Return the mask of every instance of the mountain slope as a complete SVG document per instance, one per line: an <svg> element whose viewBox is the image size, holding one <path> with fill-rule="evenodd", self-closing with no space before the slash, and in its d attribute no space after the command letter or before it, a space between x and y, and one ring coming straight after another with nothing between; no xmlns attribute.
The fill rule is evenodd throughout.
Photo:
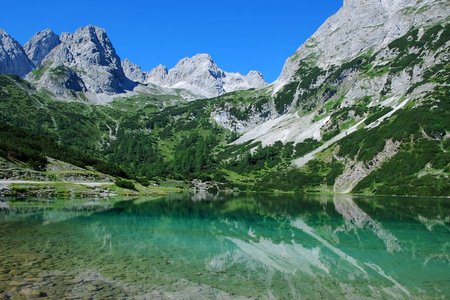
<svg viewBox="0 0 450 300"><path fill-rule="evenodd" d="M340 65L353 59L365 52L370 51L376 52L385 47L394 40L403 36L413 28L425 26L447 20L450 12L450 8L446 0L397 0L393 1L379 0L368 0L363 2L356 0L345 0L342 8L333 16L328 19L286 62L282 72L275 84L275 93L288 83L302 78L298 72L304 63L311 62L320 69L325 70L334 65Z"/></svg>

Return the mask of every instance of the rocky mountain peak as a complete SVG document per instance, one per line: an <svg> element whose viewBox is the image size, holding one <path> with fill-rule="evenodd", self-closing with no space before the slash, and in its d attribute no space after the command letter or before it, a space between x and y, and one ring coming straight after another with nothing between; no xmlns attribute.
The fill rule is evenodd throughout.
<svg viewBox="0 0 450 300"><path fill-rule="evenodd" d="M83 27L76 30L68 44L69 47L74 50L75 59L82 63L90 65L90 64L113 67L119 70L119 74L121 70L120 60L105 30L101 28L91 25Z"/></svg>
<svg viewBox="0 0 450 300"><path fill-rule="evenodd" d="M220 69L209 54L198 54L192 57L182 59L174 68L169 71L169 77L175 81L182 77L188 76L193 74L197 74L201 76L209 74L211 76L215 78L220 78L224 77L225 73ZM199 74L203 72L205 74Z"/></svg>
<svg viewBox="0 0 450 300"><path fill-rule="evenodd" d="M115 50L105 30L92 25L89 25L78 29L73 33L62 33L60 39L60 44L51 51L46 57L43 62L49 64L48 72L52 73L37 79L39 85L46 87L52 87L56 86L49 81L54 81L57 76L61 77L61 72L51 72L56 69L66 70L65 75L69 81L75 81L72 75L76 75L76 80L86 91L88 97L95 98L99 98L99 95L114 95L132 89L135 84L125 76L120 59ZM61 90L52 90L56 95L64 96L67 92L63 89ZM65 84L59 84L64 88Z"/></svg>
<svg viewBox="0 0 450 300"><path fill-rule="evenodd" d="M58 35L54 33L51 29L46 29L37 33L24 45L24 49L26 53L29 58L35 65L35 66L39 66L45 58L54 48L60 44L60 40Z"/></svg>
<svg viewBox="0 0 450 300"><path fill-rule="evenodd" d="M258 71L252 70L246 76L250 84L255 85L261 85L263 86L267 84L262 73Z"/></svg>
<svg viewBox="0 0 450 300"><path fill-rule="evenodd" d="M152 83L157 85L164 86L166 77L167 77L168 73L168 68L165 66L160 64L149 72L148 71L147 76L145 82L146 83Z"/></svg>
<svg viewBox="0 0 450 300"><path fill-rule="evenodd" d="M155 68L150 71L150 73L163 74L167 75L168 71L168 68L165 66L161 64L159 64L159 65L155 67Z"/></svg>
<svg viewBox="0 0 450 300"><path fill-rule="evenodd" d="M78 29L73 33L63 33L59 36L49 29L42 30L34 35L25 45L26 57L23 64L29 63L23 70L10 70L6 67L14 64L5 63L3 68L7 72L24 75L28 74L27 78L39 87L45 88L57 96L64 98L73 98L73 91L82 93L90 99L97 102L103 102L111 99L111 96L131 90L139 83L150 83L163 87L187 90L192 98L214 97L229 92L241 89L258 88L267 85L263 77L259 72L253 71L246 76L239 73L229 73L221 70L209 54L199 54L182 59L170 70L161 64L148 72L144 72L141 67L127 59L121 61L114 48L112 43L104 29L93 25L89 25ZM40 68L39 72L29 73L34 66ZM20 45L15 44L18 52L25 52Z"/></svg>
<svg viewBox="0 0 450 300"><path fill-rule="evenodd" d="M260 72L251 70L247 76L237 73L225 72L220 68L209 54L198 54L191 57L182 58L170 71L165 65L159 65L148 72L142 72L141 68L135 64L125 60L122 64L126 76L131 79L141 83L151 83L163 87L181 89L187 90L200 98L205 97L214 97L225 93L243 89L258 88L265 87L267 83Z"/></svg>
<svg viewBox="0 0 450 300"><path fill-rule="evenodd" d="M22 46L14 39L4 30L0 28L0 73L15 74L13 75L24 76L32 70L34 66L32 62L28 58Z"/></svg>
<svg viewBox="0 0 450 300"><path fill-rule="evenodd" d="M339 65L356 57L369 50L376 51L384 47L394 40L404 35L413 27L428 23L432 24L448 17L450 8L445 1L435 0L345 0L343 6L336 14L331 17L287 60L280 76L274 85L274 91L276 92L287 83L291 81L299 67L300 61L311 63L325 70L333 65Z"/></svg>
<svg viewBox="0 0 450 300"><path fill-rule="evenodd" d="M214 97L229 92L246 89L255 88L260 88L267 85L262 76L259 72L250 72L248 76L237 73L225 72L218 66L209 54L198 54L192 57L182 59L174 68L169 70L165 82L167 86L187 89L205 97Z"/></svg>

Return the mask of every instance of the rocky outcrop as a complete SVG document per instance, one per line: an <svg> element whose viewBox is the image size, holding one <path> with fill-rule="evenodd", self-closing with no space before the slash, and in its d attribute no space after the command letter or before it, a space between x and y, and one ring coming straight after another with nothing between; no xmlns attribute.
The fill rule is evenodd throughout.
<svg viewBox="0 0 450 300"><path fill-rule="evenodd" d="M24 76L32 70L34 66L32 62L30 61L21 45L6 32L2 29L0 29L0 73L8 74L12 74L20 76Z"/></svg>
<svg viewBox="0 0 450 300"><path fill-rule="evenodd" d="M141 67L136 64L132 63L128 58L124 58L126 59L122 60L121 65L126 76L127 77L132 80L138 82L144 83L145 82L147 78L147 74L142 71Z"/></svg>
<svg viewBox="0 0 450 300"><path fill-rule="evenodd" d="M30 74L26 77L36 82L39 87L42 87L49 91L56 96L62 98L66 98L70 99L75 98L85 99L84 94L88 92L88 90L83 80L76 71L71 68L67 67L63 65L56 66L50 65L52 66L46 68L42 75ZM34 80L39 79L36 81Z"/></svg>
<svg viewBox="0 0 450 300"><path fill-rule="evenodd" d="M22 180L47 181L55 179L43 172L39 172L31 169L25 166L14 163L4 159L0 157L0 180Z"/></svg>
<svg viewBox="0 0 450 300"><path fill-rule="evenodd" d="M59 36L49 29L45 29L37 33L24 45L24 49L29 59L33 62L35 66L40 66L42 62L49 53L56 47L60 44Z"/></svg>
<svg viewBox="0 0 450 300"><path fill-rule="evenodd" d="M397 153L400 146L400 142L394 142L391 140L387 140L384 149L379 153L370 161L366 163L361 161L349 160L346 162L346 166L344 172L336 179L334 188L334 192L341 193L347 193L351 192L358 183L372 172L381 166L385 162L391 158Z"/></svg>

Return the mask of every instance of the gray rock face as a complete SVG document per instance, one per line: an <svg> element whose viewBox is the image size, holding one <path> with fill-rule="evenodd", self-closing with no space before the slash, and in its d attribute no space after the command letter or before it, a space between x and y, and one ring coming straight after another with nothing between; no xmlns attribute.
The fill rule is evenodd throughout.
<svg viewBox="0 0 450 300"><path fill-rule="evenodd" d="M1 32L0 72L24 76L28 74L27 79L35 83L38 87L46 89L55 95L62 98L85 97L96 102L104 102L112 99L114 95L134 90L138 83L157 85L164 88L185 90L190 99L213 97L232 91L263 87L267 85L261 73L252 70L247 76L237 73L231 73L221 70L208 54L201 54L182 59L173 69L169 70L164 66L160 65L148 72L142 71L141 67L126 59L122 63L109 38L103 29L91 25L77 29L75 33L64 33L58 36L49 29L38 32L25 44L24 49L6 33ZM35 66L39 69L35 72L29 73Z"/></svg>
<svg viewBox="0 0 450 300"><path fill-rule="evenodd" d="M172 69L170 69L164 83L164 86L175 88L185 89L193 91L195 93L209 97L213 97L225 93L225 88L223 83L223 79L226 75L215 63L209 55L205 54L200 54L190 58L185 58L178 62L176 66Z"/></svg>
<svg viewBox="0 0 450 300"><path fill-rule="evenodd" d="M315 34L311 37L287 60L280 76L274 84L275 93L292 80L301 61L307 61L325 70L333 65L339 65L369 50L377 51L385 47L392 41L406 34L411 28L429 23L435 23L448 17L450 13L450 6L446 0L345 0L342 8L322 25Z"/></svg>
<svg viewBox="0 0 450 300"><path fill-rule="evenodd" d="M251 71L245 76L239 73L229 73L225 72L225 76L223 79L224 84L224 88L226 92L230 92L238 90L243 90L255 88L261 88L267 85L267 83L264 79L263 75L257 71Z"/></svg>
<svg viewBox="0 0 450 300"><path fill-rule="evenodd" d="M45 29L37 33L24 45L24 49L29 59L33 62L35 66L40 66L45 57L57 46L61 43L58 35L56 35L53 31L49 29Z"/></svg>
<svg viewBox="0 0 450 300"><path fill-rule="evenodd" d="M128 78L134 81L143 83L146 79L146 73L143 72L140 66L131 62L128 58L124 58L126 59L122 60L121 65L126 76Z"/></svg>
<svg viewBox="0 0 450 300"><path fill-rule="evenodd" d="M166 75L161 74L161 69L154 72L159 75L158 79L163 78L161 81L163 86L174 88L186 89L205 97L214 97L226 93L238 90L253 88L259 88L263 87L267 84L260 73L252 71L248 76L237 73L226 72L219 68L209 54L199 54L189 58L184 58L173 68L168 71ZM147 81L157 84L158 80L154 81L152 77L148 77Z"/></svg>
<svg viewBox="0 0 450 300"><path fill-rule="evenodd" d="M130 63L126 63L124 69L128 77L133 80L143 83L149 83L164 87L187 90L201 97L213 97L233 91L254 88L260 88L267 85L261 73L256 71L252 71L246 76L239 73L234 73L226 72L219 68L209 54L199 54L189 58L185 58L178 62L176 66L169 70L165 66L160 65L148 72L143 72L137 65Z"/></svg>
<svg viewBox="0 0 450 300"><path fill-rule="evenodd" d="M104 29L90 25L79 29L74 33L63 33L60 38L61 43L50 52L41 63L45 66L44 74L38 78L29 77L40 86L46 88L57 95L62 96L70 96L71 92L66 90L66 88L73 87L80 91L85 91L87 97L94 101L101 102L107 101L109 96L125 92L127 90L132 90L136 84L125 76L120 60L111 42ZM66 83L61 85L61 80Z"/></svg>
<svg viewBox="0 0 450 300"><path fill-rule="evenodd" d="M24 50L20 44L10 36L7 32L0 28L0 73L12 74L20 76L24 76L32 70L34 66L32 62L28 58Z"/></svg>
<svg viewBox="0 0 450 300"><path fill-rule="evenodd" d="M163 86L167 77L168 73L168 71L167 67L160 64L149 72L148 71L147 76L145 82L146 83L151 82L157 85L159 85Z"/></svg>
<svg viewBox="0 0 450 300"><path fill-rule="evenodd" d="M78 74L78 73L71 68L62 65L55 67L50 67L47 72L42 75L38 82L38 85L44 87L55 95L59 97L66 98L83 98L79 93L87 93L88 91L82 79Z"/></svg>

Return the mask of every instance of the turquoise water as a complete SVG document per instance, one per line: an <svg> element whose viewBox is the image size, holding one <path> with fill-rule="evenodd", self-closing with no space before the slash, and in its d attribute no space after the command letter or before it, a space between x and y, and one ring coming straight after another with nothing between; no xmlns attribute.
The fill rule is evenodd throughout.
<svg viewBox="0 0 450 300"><path fill-rule="evenodd" d="M58 199L18 201L9 201L9 209L0 209L0 297L27 298L49 297L53 299L68 298L135 298L208 299L247 298L270 299L362 299L366 298L397 299L433 299L450 297L450 201L435 199L337 196L281 196L262 194L225 196L202 200L186 195L172 195L164 198L148 199L127 199L80 201Z"/></svg>

